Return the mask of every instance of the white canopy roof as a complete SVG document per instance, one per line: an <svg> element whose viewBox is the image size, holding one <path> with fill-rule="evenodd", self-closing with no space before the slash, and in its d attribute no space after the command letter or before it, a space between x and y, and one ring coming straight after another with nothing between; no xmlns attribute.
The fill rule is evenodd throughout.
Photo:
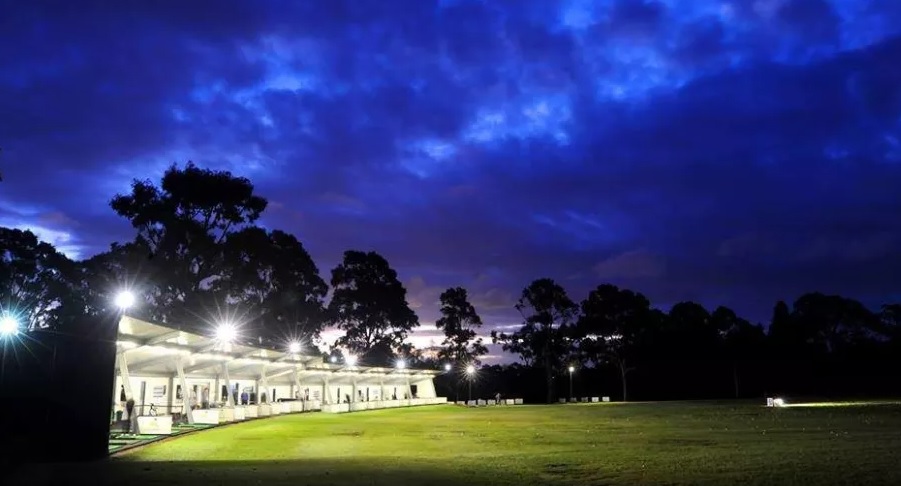
<svg viewBox="0 0 901 486"><path fill-rule="evenodd" d="M235 343L223 343L214 338L191 333L123 315L119 323L117 343L118 350L126 356L129 373L133 375L160 376L173 376L176 372L177 359L181 357L187 378L215 376L221 372L223 364L227 364L231 379L260 379L264 374L269 381L275 383L289 383L293 381L293 375L296 370L304 382L324 380L327 376L330 382L336 384L355 381L382 382L386 384L401 384L409 380L413 382L429 379L438 374L438 371L371 367L325 363L320 355L295 354Z"/></svg>

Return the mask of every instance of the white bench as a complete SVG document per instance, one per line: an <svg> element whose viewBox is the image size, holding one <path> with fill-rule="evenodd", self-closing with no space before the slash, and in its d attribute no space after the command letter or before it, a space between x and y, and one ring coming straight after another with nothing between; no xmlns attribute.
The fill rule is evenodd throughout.
<svg viewBox="0 0 901 486"><path fill-rule="evenodd" d="M227 423L235 421L235 414L233 408L219 408L219 419L220 423Z"/></svg>
<svg viewBox="0 0 901 486"><path fill-rule="evenodd" d="M218 425L220 422L220 413L219 409L197 409L191 411L193 420L195 424L199 424Z"/></svg>
<svg viewBox="0 0 901 486"><path fill-rule="evenodd" d="M242 406L238 406L234 407L234 420L237 421L242 421L246 419L246 407Z"/></svg>
<svg viewBox="0 0 901 486"><path fill-rule="evenodd" d="M156 435L171 435L172 431L172 416L168 415L164 415L160 416L137 416L137 433L141 434Z"/></svg>

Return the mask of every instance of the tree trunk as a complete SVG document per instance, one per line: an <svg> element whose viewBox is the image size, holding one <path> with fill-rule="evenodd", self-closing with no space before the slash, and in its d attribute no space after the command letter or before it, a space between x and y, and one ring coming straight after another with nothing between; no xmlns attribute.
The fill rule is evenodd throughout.
<svg viewBox="0 0 901 486"><path fill-rule="evenodd" d="M619 364L621 374L622 394L624 403L627 400L627 377L626 379L627 370L625 362L621 361Z"/></svg>
<svg viewBox="0 0 901 486"><path fill-rule="evenodd" d="M546 357L545 360L546 387L547 388L546 403L550 404L553 403L554 390L553 389L553 368L550 359Z"/></svg>

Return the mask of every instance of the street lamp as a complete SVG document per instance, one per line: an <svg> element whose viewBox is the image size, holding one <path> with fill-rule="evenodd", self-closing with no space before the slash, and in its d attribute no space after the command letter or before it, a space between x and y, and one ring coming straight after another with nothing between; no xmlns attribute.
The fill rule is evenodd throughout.
<svg viewBox="0 0 901 486"><path fill-rule="evenodd" d="M289 352L293 354L297 354L300 353L301 349L301 345L298 341L293 341L289 343L288 348Z"/></svg>
<svg viewBox="0 0 901 486"><path fill-rule="evenodd" d="M222 343L230 343L234 341L237 337L237 331L234 325L230 323L221 323L216 330L216 339Z"/></svg>
<svg viewBox="0 0 901 486"><path fill-rule="evenodd" d="M575 369L573 365L568 367L569 375L569 401L572 402L573 400L573 373Z"/></svg>
<svg viewBox="0 0 901 486"><path fill-rule="evenodd" d="M406 368L406 364L404 360L402 359L398 360L397 359L396 365L397 369L402 370Z"/></svg>
<svg viewBox="0 0 901 486"><path fill-rule="evenodd" d="M10 336L14 336L18 334L19 330L19 323L17 319L10 315L4 315L0 320L0 337Z"/></svg>
<svg viewBox="0 0 901 486"><path fill-rule="evenodd" d="M452 368L452 366L450 363L446 363L444 366L445 373L446 372L450 372Z"/></svg>
<svg viewBox="0 0 901 486"><path fill-rule="evenodd" d="M131 292L126 290L118 293L115 298L114 302L117 307L122 311L126 310L134 305L136 300L134 294Z"/></svg>
<svg viewBox="0 0 901 486"><path fill-rule="evenodd" d="M472 401L472 385L473 377L476 371L474 365L468 365L465 369L468 379L469 401Z"/></svg>

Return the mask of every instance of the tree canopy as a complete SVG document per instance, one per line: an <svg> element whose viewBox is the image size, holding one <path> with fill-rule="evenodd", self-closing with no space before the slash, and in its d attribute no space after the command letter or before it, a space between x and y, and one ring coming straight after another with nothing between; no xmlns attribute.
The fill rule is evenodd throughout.
<svg viewBox="0 0 901 486"><path fill-rule="evenodd" d="M445 337L441 345L440 359L458 363L468 363L479 364L479 357L487 354L488 350L484 345L482 338L478 336L477 331L482 325L482 321L474 307L469 301L466 289L459 287L446 289L440 296L441 306L440 310L441 316L436 322L436 327L444 333Z"/></svg>
<svg viewBox="0 0 901 486"><path fill-rule="evenodd" d="M579 308L568 296L564 288L550 278L542 278L534 281L524 289L515 307L523 317L523 326L518 330L509 334L492 331L492 338L495 343L501 343L504 350L518 354L525 363L539 365L545 371L546 389L546 400L550 403L553 399L553 383L555 372L563 365L563 357L569 353L570 348L567 333L577 314Z"/></svg>
<svg viewBox="0 0 901 486"><path fill-rule="evenodd" d="M48 243L41 240L31 231L0 227L0 317L10 317L16 320L22 328L29 329L55 327L60 320L65 310L63 305L72 293L71 283L76 269L74 263Z"/></svg>
<svg viewBox="0 0 901 486"><path fill-rule="evenodd" d="M254 189L250 181L227 172L202 169L190 162L183 168L173 165L164 173L159 187L148 181L134 181L130 194L114 196L110 205L116 213L129 220L137 232L135 240L136 245L147 248L150 262L144 293L152 310L150 317L158 321L188 323L204 319L204 312L224 304L216 301L213 290L215 282L227 272L223 248L229 236L256 221L267 205L266 200L254 194Z"/></svg>
<svg viewBox="0 0 901 486"><path fill-rule="evenodd" d="M351 251L344 252L343 261L332 270L331 284L333 293L328 310L335 326L345 332L338 340L339 344L358 354L374 353L379 350L378 356L372 356L368 361L384 362L391 351L396 352L413 329L419 326L418 317L406 301L406 290L385 258L375 252Z"/></svg>

